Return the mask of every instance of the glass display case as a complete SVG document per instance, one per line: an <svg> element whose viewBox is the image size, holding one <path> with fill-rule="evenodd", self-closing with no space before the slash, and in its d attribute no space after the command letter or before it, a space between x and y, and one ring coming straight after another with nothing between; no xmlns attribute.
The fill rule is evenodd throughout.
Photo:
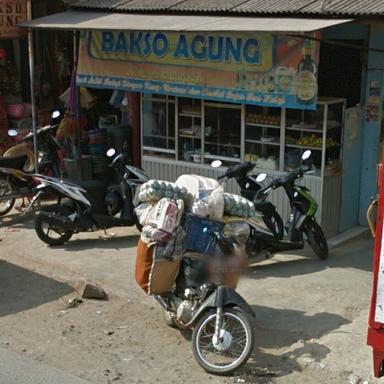
<svg viewBox="0 0 384 384"><path fill-rule="evenodd" d="M204 164L210 164L212 160L219 159L226 165L230 165L241 161L241 107L239 106L216 105L212 103L205 103L204 110L205 123L204 134Z"/></svg>
<svg viewBox="0 0 384 384"><path fill-rule="evenodd" d="M246 109L245 122L245 139L244 160L255 163L257 168L275 170L279 170L280 166L280 158L281 136L282 129L281 124L281 109L277 108L269 108L253 106L248 106Z"/></svg>
<svg viewBox="0 0 384 384"><path fill-rule="evenodd" d="M143 154L165 158L176 159L175 142L175 98L171 96L153 95L144 95L142 99L142 113L143 139Z"/></svg>
<svg viewBox="0 0 384 384"><path fill-rule="evenodd" d="M178 159L182 161L201 163L202 157L202 101L197 99L183 98L178 98Z"/></svg>
<svg viewBox="0 0 384 384"><path fill-rule="evenodd" d="M244 160L254 162L257 168L278 171L289 171L298 167L303 152L309 148L312 152L311 158L313 169L311 174L318 176L330 174L338 174L341 170L341 152L342 130L345 108L345 99L327 99L321 98L318 102L316 111L290 109L266 108L250 106L246 106L245 123L245 137Z"/></svg>
<svg viewBox="0 0 384 384"><path fill-rule="evenodd" d="M316 111L312 111L286 110L285 123L286 127L285 131L284 166L284 171L289 171L296 168L299 164L302 153L308 149L312 151L311 162L312 160L312 174L319 176L338 174L341 172L341 152L342 130L345 108L345 104L344 100L332 99L319 99Z"/></svg>

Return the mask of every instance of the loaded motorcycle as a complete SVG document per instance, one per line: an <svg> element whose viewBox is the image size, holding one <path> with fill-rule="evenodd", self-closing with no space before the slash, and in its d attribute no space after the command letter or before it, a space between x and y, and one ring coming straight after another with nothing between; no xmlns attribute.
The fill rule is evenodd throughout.
<svg viewBox="0 0 384 384"><path fill-rule="evenodd" d="M37 188L39 195L46 194L57 195L59 199L58 204L46 207L37 213L35 223L35 229L38 236L42 241L50 245L61 245L69 241L74 233L92 231L120 226L140 226L134 211L134 199L136 188L149 180L143 170L130 165L125 164L123 154L116 155L115 149L110 149L106 155L114 160L110 164L121 178L120 184L108 186L98 181L85 181L78 184L46 176L40 176L34 177L41 183Z"/></svg>
<svg viewBox="0 0 384 384"><path fill-rule="evenodd" d="M13 153L18 152L22 144L30 142L33 138L33 133L29 133L14 147L10 148L0 159L0 216L7 214L14 206L16 199L21 198L31 198L34 194L36 186L35 171L26 172L25 168L29 163L33 162L33 152L26 147L22 150L30 153L19 156L12 156ZM52 124L38 129L37 132L38 145L40 149L38 159L38 173L60 177L60 162L57 151L63 147L61 145L54 136L54 132L58 125L56 120L60 117L60 113L56 111L52 115ZM12 137L17 136L17 131L13 130L9 130L8 135ZM27 213L36 200L33 199L24 213Z"/></svg>
<svg viewBox="0 0 384 384"><path fill-rule="evenodd" d="M280 187L284 188L290 203L290 214L286 229L287 231L287 238L280 238L277 234L272 232L269 234L264 231L259 231L257 227L252 227L252 232L247 245L249 254L254 255L265 253L269 255L277 252L302 249L304 248L304 240L307 240L315 254L322 260L328 258L328 245L324 234L320 226L315 219L315 215L317 211L318 205L310 193L309 189L303 186L296 185L295 182L303 177L305 173L311 171L311 167L304 165L301 161L298 169L273 180L266 188L258 188L256 198L261 200L265 199L270 191ZM311 150L306 150L302 156L302 160L307 160L311 155ZM260 174L257 178L258 183L266 179L267 174Z"/></svg>
<svg viewBox="0 0 384 384"><path fill-rule="evenodd" d="M225 226L220 228L221 223L199 218L186 214L186 220L201 220L200 233L193 232L199 237L199 243L205 243L204 238L209 238L207 247L211 252L201 252L197 257L195 252L189 256L188 251L184 254L174 289L171 293L154 296L163 308L164 319L168 325L182 329L193 329L192 340L193 355L200 366L208 372L215 374L227 374L239 368L246 363L253 350L254 336L252 321L255 315L252 309L242 297L235 291L233 281L237 279L231 273L237 274L236 268L230 267L226 260L231 260L236 253L241 253L241 247L250 233L248 224L243 225L247 234L238 232L236 236L232 235L225 235ZM190 225L184 224L187 232Z"/></svg>

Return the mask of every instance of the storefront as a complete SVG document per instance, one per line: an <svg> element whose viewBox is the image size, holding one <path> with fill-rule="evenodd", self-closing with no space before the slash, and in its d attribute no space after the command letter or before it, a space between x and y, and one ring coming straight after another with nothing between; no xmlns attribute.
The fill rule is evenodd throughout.
<svg viewBox="0 0 384 384"><path fill-rule="evenodd" d="M224 169L214 170L209 164L215 159L221 159L225 167L244 161L253 161L256 165L255 172L265 172L273 176L296 167L302 152L311 149L314 168L302 181L319 203L318 219L328 236L338 233L342 216L344 171L343 157L346 147L344 128L352 124L357 113L346 113L347 100L338 94L326 91L331 88L318 83L320 36L317 32L338 24L344 24L346 20L306 20L302 23L289 19L259 19L253 25L242 25L242 31L238 31L231 20L222 18L208 23L185 16L180 20L175 16L115 14L88 14L84 12L67 12L66 20L58 14L55 19L37 21L33 27L71 28L75 23L81 34L77 84L90 88L127 91L132 96L139 95L140 137L132 143L132 147L141 149L141 164L151 177L172 180L185 173L196 173L213 177L220 175ZM283 190L277 190L272 195L272 200L285 218L288 214L289 206ZM206 26L215 24L215 31L205 30L192 25L198 22ZM238 192L237 186L231 180L225 188L233 192ZM130 25L130 31L117 30L118 25ZM353 140L352 133L348 131L349 145ZM363 81L358 77L358 94ZM173 31L171 25L184 25ZM157 25L155 31L147 25ZM133 109L135 105L129 104L127 109ZM358 206L351 208L358 212ZM322 97L318 97L320 87Z"/></svg>
<svg viewBox="0 0 384 384"><path fill-rule="evenodd" d="M317 80L319 48L315 33L311 33L308 39L267 32L244 32L208 33L93 31L82 35L78 73L78 83L86 87L128 89L141 93L141 117L142 167L153 177L172 180L185 173L196 173L214 177L222 173L223 169L215 170L209 165L217 158L227 167L246 160L256 164L254 172L266 172L271 176L297 168L303 150L311 149L314 166L313 171L303 179L303 184L310 188L319 205L318 219L329 235L339 232L339 221L341 186L341 147L346 101L338 98L317 99L318 84ZM283 190L274 192L272 199L286 218L290 209ZM233 192L239 191L234 182L229 182L227 188Z"/></svg>

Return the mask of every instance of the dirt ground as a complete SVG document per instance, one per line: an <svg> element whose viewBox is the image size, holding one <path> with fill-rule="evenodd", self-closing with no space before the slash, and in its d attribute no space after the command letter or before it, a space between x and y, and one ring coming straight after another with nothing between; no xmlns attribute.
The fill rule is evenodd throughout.
<svg viewBox="0 0 384 384"><path fill-rule="evenodd" d="M115 237L107 237L101 232L77 235L64 247L50 248L41 242L34 233L32 220L21 220L17 214L12 214L0 223L0 345L97 384L118 383L245 383L372 383L379 382L372 378L371 349L366 346L367 321L371 288L372 239L362 239L332 250L329 261L320 262L308 250L295 254L280 255L251 267L239 285L239 291L256 312L255 329L256 337L255 350L247 365L233 376L217 377L204 373L193 359L190 342L190 333L169 328L164 324L158 304L138 288L134 280L135 245L139 234L133 229L113 230ZM77 296L72 285L80 278L87 278L100 284L109 292L110 300L106 302L86 301L75 308L67 308L68 300Z"/></svg>

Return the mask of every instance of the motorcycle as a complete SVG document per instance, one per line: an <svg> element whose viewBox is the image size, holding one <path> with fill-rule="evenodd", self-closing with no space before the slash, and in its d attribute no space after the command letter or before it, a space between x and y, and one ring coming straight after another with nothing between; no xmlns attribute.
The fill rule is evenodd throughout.
<svg viewBox="0 0 384 384"><path fill-rule="evenodd" d="M276 252L298 250L304 248L304 240L307 240L312 249L319 259L323 260L328 258L329 254L327 241L323 232L315 217L317 211L318 205L311 195L309 189L303 186L296 185L295 182L303 177L305 172L311 172L311 167L307 165L303 165L303 161L309 159L312 151L308 150L303 153L298 169L277 178L264 188L258 188L256 199L266 199L270 191L277 188L282 187L285 191L289 200L291 209L286 229L287 233L287 237L281 238L271 231L270 235L264 231L259 231L257 227L252 227L252 233L247 244L249 255L258 255L266 252L267 256ZM258 183L262 182L268 176L264 173L257 176Z"/></svg>
<svg viewBox="0 0 384 384"><path fill-rule="evenodd" d="M34 177L35 173L34 166L31 170L31 163L33 163L33 151L28 148L28 143L33 140L33 133L29 133L14 147L10 148L0 159L0 216L6 215L13 207L17 198L31 198L34 194L37 185ZM52 124L38 129L37 132L38 145L40 149L38 160L38 173L60 177L60 162L57 151L62 148L61 144L58 142L53 133L58 126L56 122L60 115L56 110L52 115ZM17 135L17 131L11 129L7 132L9 136L14 137ZM32 199L24 214L28 212L36 201ZM12 156L12 153L25 152L20 156ZM29 170L25 171L26 166ZM25 145L25 147L20 146Z"/></svg>
<svg viewBox="0 0 384 384"><path fill-rule="evenodd" d="M216 179L220 180L225 178L230 179L235 179L241 190L241 195L254 203L255 210L263 214L263 220L265 224L278 239L282 239L284 235L284 225L281 217L272 203L266 200L268 194L260 194L258 193L261 188L260 184L264 179L263 173L259 176L250 175L249 172L251 172L256 165L248 161L229 168L225 173Z"/></svg>
<svg viewBox="0 0 384 384"><path fill-rule="evenodd" d="M233 255L241 253L241 246L244 240L240 240L243 235L239 233L238 236L225 236L225 230L213 229L213 226L203 225L201 229L201 236L210 236L211 239L207 249L214 245L215 253L189 256L188 252L184 254L174 290L170 293L154 296L163 308L164 319L169 326L184 329L193 329L192 340L193 355L200 366L209 373L220 375L227 374L239 368L246 363L253 350L254 338L254 332L251 320L255 317L253 310L241 296L233 289L233 277L228 272L236 273L236 269L229 267L227 260L233 260ZM247 233L249 237L249 226L245 223Z"/></svg>
<svg viewBox="0 0 384 384"><path fill-rule="evenodd" d="M53 246L61 245L69 241L74 233L92 231L120 226L131 226L135 225L140 228L134 209L134 197L138 186L149 180L142 169L125 164L123 153L115 156L116 152L113 148L107 151L107 157L113 158L109 167L113 167L121 179L120 184L108 186L98 181L87 181L76 184L72 182L41 175L34 177L41 183L37 188L38 192L35 198L39 195L49 194L58 196L58 204L46 207L36 213L35 230L38 236L43 242Z"/></svg>

